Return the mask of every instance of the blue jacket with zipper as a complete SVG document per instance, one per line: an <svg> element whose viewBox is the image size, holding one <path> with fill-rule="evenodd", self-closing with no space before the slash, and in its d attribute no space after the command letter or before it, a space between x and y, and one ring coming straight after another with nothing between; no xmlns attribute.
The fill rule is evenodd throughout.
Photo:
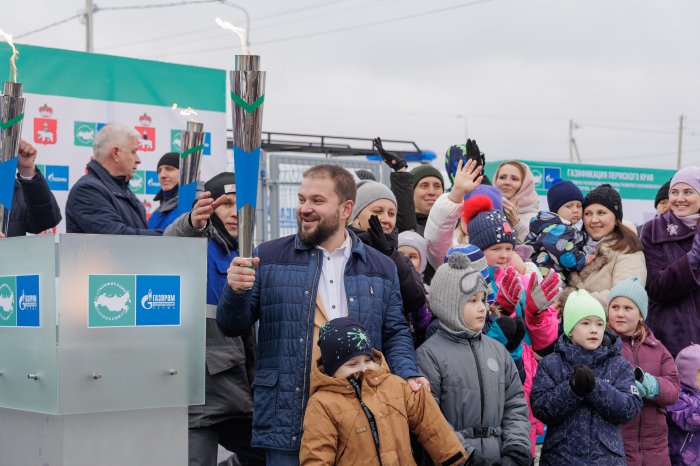
<svg viewBox="0 0 700 466"><path fill-rule="evenodd" d="M316 300L321 271L323 254L318 249L304 245L297 236L293 235L262 243L253 254L260 259L252 290L237 295L226 284L217 311L217 321L224 333L234 336L243 334L255 321L259 321L256 374L253 384L254 409L252 445L257 447L285 450L299 450L304 412L308 400ZM346 266L344 280L349 316L361 322L366 329L375 348L384 353L393 373L404 378L418 376L410 330L404 318L396 268L391 259L362 243L351 231L347 231L352 241L352 251Z"/></svg>

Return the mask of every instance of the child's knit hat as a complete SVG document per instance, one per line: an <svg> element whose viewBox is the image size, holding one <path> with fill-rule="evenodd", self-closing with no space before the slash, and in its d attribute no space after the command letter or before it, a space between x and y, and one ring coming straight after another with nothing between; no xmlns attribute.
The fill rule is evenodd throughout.
<svg viewBox="0 0 700 466"><path fill-rule="evenodd" d="M338 369L341 366L350 359L359 355L366 355L373 356L373 349L368 336L362 324L348 317L340 317L332 320L323 325L320 330L318 342L321 352L321 360L326 374L332 377Z"/></svg>
<svg viewBox="0 0 700 466"><path fill-rule="evenodd" d="M393 202L395 206L397 203L396 198L390 188L383 184L372 180L361 180L357 185L357 192L354 206L350 220L354 220L369 204L380 199L387 199Z"/></svg>
<svg viewBox="0 0 700 466"><path fill-rule="evenodd" d="M589 317L594 316L600 318L606 324L606 315L603 307L598 300L591 296L586 290L580 289L570 294L566 301L563 314L563 326L564 334L568 336L576 324L583 319Z"/></svg>
<svg viewBox="0 0 700 466"><path fill-rule="evenodd" d="M410 246L417 250L420 256L419 273L423 273L425 271L427 264L427 241L420 235L413 231L403 231L398 236L398 246Z"/></svg>
<svg viewBox="0 0 700 466"><path fill-rule="evenodd" d="M478 270L465 254L455 252L449 256L447 262L438 268L431 282L431 292L430 307L433 314L449 329L457 332L469 329L464 321L462 310L465 304L475 293L482 292L488 294L489 288L479 269ZM486 298L483 302L486 306Z"/></svg>
<svg viewBox="0 0 700 466"><path fill-rule="evenodd" d="M631 277L616 284L610 291L608 295L607 307L609 308L612 300L617 297L625 297L633 301L639 310L644 320L646 319L648 310L648 296L639 278L637 277Z"/></svg>
<svg viewBox="0 0 700 466"><path fill-rule="evenodd" d="M461 253L466 255L471 262L471 266L479 271L489 287L489 290L487 294L487 302L490 304L494 302L495 298L491 284L491 279L489 273L489 267L482 250L471 244L452 246L447 252L443 262L446 263L451 255L455 253Z"/></svg>
<svg viewBox="0 0 700 466"><path fill-rule="evenodd" d="M700 345L696 344L692 344L679 352L675 359L675 363L678 369L680 382L685 385L692 388L696 388L696 375L700 368Z"/></svg>
<svg viewBox="0 0 700 466"><path fill-rule="evenodd" d="M515 237L512 228L503 212L499 210L494 209L493 203L490 198L484 195L475 195L464 201L461 220L466 226L469 242L482 250L482 251L496 244L505 243L509 243L515 246Z"/></svg>
<svg viewBox="0 0 700 466"><path fill-rule="evenodd" d="M547 199L550 212L557 213L558 210L565 204L572 201L580 201L583 205L584 197L581 191L573 182L558 178L553 181L553 183L547 192Z"/></svg>

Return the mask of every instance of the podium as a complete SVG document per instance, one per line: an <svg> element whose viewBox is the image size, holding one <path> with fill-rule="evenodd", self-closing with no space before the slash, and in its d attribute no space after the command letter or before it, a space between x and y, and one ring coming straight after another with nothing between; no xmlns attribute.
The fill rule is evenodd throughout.
<svg viewBox="0 0 700 466"><path fill-rule="evenodd" d="M204 404L206 293L206 240L189 238L66 234L58 236L37 236L0 239L0 464L16 466L149 465L157 464L187 465L188 405Z"/></svg>

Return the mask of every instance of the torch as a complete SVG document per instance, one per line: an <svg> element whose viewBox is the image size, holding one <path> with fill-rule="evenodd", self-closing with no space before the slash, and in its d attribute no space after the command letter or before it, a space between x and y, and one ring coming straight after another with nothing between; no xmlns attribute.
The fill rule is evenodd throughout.
<svg viewBox="0 0 700 466"><path fill-rule="evenodd" d="M178 201L178 211L181 213L191 210L196 196L197 183L202 151L204 147L204 140L203 123L194 121L187 121L186 128L181 134L181 138Z"/></svg>
<svg viewBox="0 0 700 466"><path fill-rule="evenodd" d="M0 230L6 237L9 226L9 219L14 190L14 181L16 174L18 158L17 158L21 134L22 121L24 116L24 110L25 100L22 96L22 84L16 82L17 71L15 61L17 56L17 52L12 42L12 37L0 30L0 34L4 37L13 49L13 54L11 60L11 81L4 82L3 89L3 94L0 98Z"/></svg>
<svg viewBox="0 0 700 466"><path fill-rule="evenodd" d="M260 56L249 54L243 55L236 55L234 71L230 71L231 94L232 104L234 165L238 214L238 233L239 255L244 258L252 258L253 244L261 145L261 137L265 79L265 72L259 70ZM246 52L251 52L245 47Z"/></svg>

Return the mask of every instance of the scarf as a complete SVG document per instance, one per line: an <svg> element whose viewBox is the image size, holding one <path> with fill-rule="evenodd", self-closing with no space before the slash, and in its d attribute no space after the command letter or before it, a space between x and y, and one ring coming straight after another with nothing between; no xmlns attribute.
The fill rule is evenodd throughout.
<svg viewBox="0 0 700 466"><path fill-rule="evenodd" d="M680 221L686 225L689 228L694 230L698 224L698 222L700 219L700 213L696 214L694 214L683 217L678 217Z"/></svg>

